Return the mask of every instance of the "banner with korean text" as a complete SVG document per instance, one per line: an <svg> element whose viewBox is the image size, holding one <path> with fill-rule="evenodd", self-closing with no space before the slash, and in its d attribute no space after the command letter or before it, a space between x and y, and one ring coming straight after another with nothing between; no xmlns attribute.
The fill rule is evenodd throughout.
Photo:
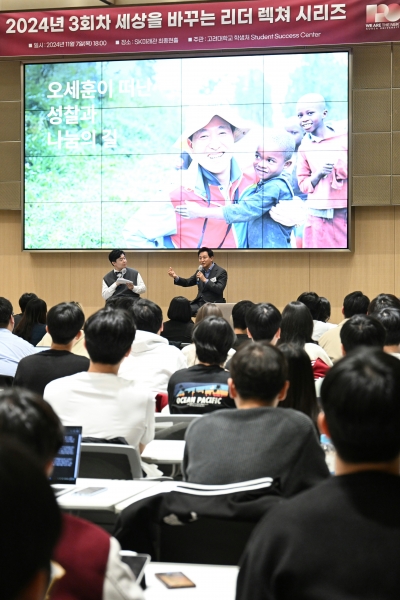
<svg viewBox="0 0 400 600"><path fill-rule="evenodd" d="M359 0L305 4L300 1L287 0L281 5L275 2L269 5L264 1L243 0L235 2L213 2L90 9L17 12L13 13L0 13L0 56L18 56L25 57L60 55L140 53L149 52L193 51L227 49L331 45L400 41L400 4L368 4Z"/></svg>

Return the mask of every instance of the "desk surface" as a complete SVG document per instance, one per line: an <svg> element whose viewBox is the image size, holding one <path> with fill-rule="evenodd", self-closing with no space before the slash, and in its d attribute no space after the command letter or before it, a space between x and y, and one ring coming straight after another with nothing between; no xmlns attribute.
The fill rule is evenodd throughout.
<svg viewBox="0 0 400 600"><path fill-rule="evenodd" d="M154 440L146 445L145 449L141 455L141 459L145 462L160 464L180 464L183 459L185 445L185 441L177 440Z"/></svg>
<svg viewBox="0 0 400 600"><path fill-rule="evenodd" d="M175 563L163 563L151 562L146 567L145 573L147 588L144 593L145 600L162 600L166 598L173 600L176 598L180 600L201 600L234 600L236 591L236 582L238 571L238 566L199 565ZM178 572L182 572L197 585L195 588L169 589L160 581L155 577L155 573Z"/></svg>
<svg viewBox="0 0 400 600"><path fill-rule="evenodd" d="M78 478L76 488L72 491L59 496L57 500L62 509L71 510L105 510L115 512L115 506L123 501L136 495L160 483L157 481L93 479ZM95 487L102 487L107 489L92 495L82 495L78 492L81 490Z"/></svg>

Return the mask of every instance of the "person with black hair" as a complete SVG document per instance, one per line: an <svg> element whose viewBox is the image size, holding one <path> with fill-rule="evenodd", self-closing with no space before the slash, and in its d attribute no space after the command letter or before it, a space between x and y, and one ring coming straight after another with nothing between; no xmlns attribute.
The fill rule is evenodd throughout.
<svg viewBox="0 0 400 600"><path fill-rule="evenodd" d="M25 293L20 296L18 303L19 302L21 313L14 315L14 329L18 325L23 316L27 303L32 299L36 299L37 295L34 293Z"/></svg>
<svg viewBox="0 0 400 600"><path fill-rule="evenodd" d="M266 341L274 345L278 342L281 331L282 316L279 310L271 303L258 303L253 306L246 312L245 319L249 336L255 341Z"/></svg>
<svg viewBox="0 0 400 600"><path fill-rule="evenodd" d="M187 367L186 359L180 350L176 347L169 345L168 340L161 336L163 328L163 314L161 308L153 302L147 299L140 299L132 304L131 311L137 328L136 335L129 354L122 363L118 373L120 377L133 381L154 392L154 396L159 392L167 392L168 379L178 370Z"/></svg>
<svg viewBox="0 0 400 600"><path fill-rule="evenodd" d="M168 399L170 412L173 414L177 413L200 414L226 408L235 408L233 399L229 396L228 383L229 374L223 367L234 340L234 333L229 323L221 317L210 316L204 319L193 328L193 341L195 345L198 363L190 367L176 372L170 379L168 385Z"/></svg>
<svg viewBox="0 0 400 600"><path fill-rule="evenodd" d="M243 300L238 302L233 306L232 311L232 319L234 331L236 335L236 340L234 343L233 347L235 350L239 348L243 342L247 342L249 338L247 330L246 317L248 310L254 306L254 302L247 300Z"/></svg>
<svg viewBox="0 0 400 600"><path fill-rule="evenodd" d="M312 315L314 326L312 336L312 340L317 342L324 333L337 326L326 321L330 318L330 302L325 298L321 297L314 292L303 292L296 300L306 305Z"/></svg>
<svg viewBox="0 0 400 600"><path fill-rule="evenodd" d="M200 266L196 273L187 279L178 276L171 266L168 271L168 275L174 279L174 284L184 287L198 286L198 291L195 299L191 303L191 309L193 317L202 305L208 302L215 303L226 303L223 294L224 290L227 284L228 275L226 270L216 264L213 259L214 253L212 249L205 247L198 249L198 257Z"/></svg>
<svg viewBox="0 0 400 600"><path fill-rule="evenodd" d="M35 346L37 345L46 333L46 325L47 305L45 301L39 298L32 298L27 304L22 318L19 323L14 329L13 333Z"/></svg>
<svg viewBox="0 0 400 600"><path fill-rule="evenodd" d="M82 309L74 302L64 302L52 307L47 314L47 322L46 331L51 335L52 341L50 349L22 359L18 365L13 384L15 386L23 387L42 395L47 384L55 379L89 370L89 358L72 354L71 350L82 335L81 329L85 319Z"/></svg>
<svg viewBox="0 0 400 600"><path fill-rule="evenodd" d="M191 308L189 300L181 295L171 300L167 315L169 320L163 323L163 329L160 335L170 341L172 341L191 344L192 333L194 325L192 318Z"/></svg>
<svg viewBox="0 0 400 600"><path fill-rule="evenodd" d="M336 467L335 476L296 497L273 507L256 527L242 557L237 585L236 600L288 600L333 599L350 600L354 598L396 600L400 597L400 572L398 568L398 557L400 553L400 517L398 507L400 492L400 365L397 359L376 348L361 348L338 361L328 373L322 385L321 396L323 411L319 417L319 429L331 438L336 450Z"/></svg>
<svg viewBox="0 0 400 600"><path fill-rule="evenodd" d="M120 546L118 542L102 529L93 524L63 512L61 536L52 554L52 559L61 566L66 573L52 586L51 599L67 598L74 600L91 597L101 600L132 600L142 598L141 590L134 581L129 568L121 562L119 555ZM15 388L0 393L0 435L5 435L19 443L31 454L41 469L40 480L44 475L51 476L53 461L64 441L64 432L60 420L50 405L39 396L24 389ZM33 490L29 489L22 497L27 501L22 503L18 501L18 506L23 506L40 531L39 537L46 539L46 532L40 533L48 524L47 514L42 514L43 506L37 514L31 512L31 502ZM31 538L27 530L18 550L23 556L29 548L35 554ZM17 555L17 565L22 556ZM2 526L2 541L5 531ZM2 598L5 589L1 586ZM7 556L2 552L2 560ZM3 461L0 459L0 472ZM49 490L50 495L54 498L54 494ZM13 479L18 475L14 472Z"/></svg>
<svg viewBox="0 0 400 600"><path fill-rule="evenodd" d="M85 344L90 357L90 364L88 372L83 372L51 381L45 388L44 397L52 406L65 426L79 423L83 428L83 437L92 437L109 440L122 437L131 445L142 451L144 447L154 436L154 397L149 390L140 385L117 376L122 359L129 355L136 330L132 315L125 310L104 308L93 314L85 323Z"/></svg>
<svg viewBox="0 0 400 600"><path fill-rule="evenodd" d="M3 297L0 297L0 376L14 377L19 361L23 358L41 351L33 346L28 342L12 333L14 328L13 307L10 301Z"/></svg>
<svg viewBox="0 0 400 600"><path fill-rule="evenodd" d="M339 323L337 327L325 332L318 341L319 345L324 349L333 363L334 363L342 357L342 351L340 337L340 331L343 325L348 319L357 314L367 314L370 302L369 298L360 291L356 291L346 295L343 302L342 313L345 318Z"/></svg>
<svg viewBox="0 0 400 600"><path fill-rule="evenodd" d="M383 350L386 333L385 329L381 322L372 316L366 315L355 315L346 321L340 331L340 337L342 345L343 354L346 354L355 349L362 346L376 347Z"/></svg>
<svg viewBox="0 0 400 600"><path fill-rule="evenodd" d="M317 419L319 411L316 395L313 372L310 360L308 354L298 345L287 343L279 345L279 349L284 355L287 361L288 367L288 378L290 385L285 399L279 405L280 408L291 408L304 413L317 425Z"/></svg>
<svg viewBox="0 0 400 600"><path fill-rule="evenodd" d="M312 341L312 336L314 324L312 316L307 306L303 302L296 301L288 303L282 313L282 322L280 338L278 344L289 343L297 345L304 349L308 355L312 365L315 378L316 380L320 375L324 376L328 368L332 366L332 363L325 351L317 343Z"/></svg>
<svg viewBox="0 0 400 600"><path fill-rule="evenodd" d="M381 293L376 297L369 303L367 315L368 314L370 315L377 312L383 308L390 307L400 309L400 300L395 295L388 293Z"/></svg>
<svg viewBox="0 0 400 600"><path fill-rule="evenodd" d="M379 321L384 326L386 333L384 345L384 351L400 359L400 311L398 308L390 307L386 307L379 310L371 315Z"/></svg>
<svg viewBox="0 0 400 600"><path fill-rule="evenodd" d="M0 436L0 554L1 558L0 587L2 600L44 600L50 582L51 574L50 560L61 532L61 514L54 495L43 472L33 456L28 451L9 436Z"/></svg>
<svg viewBox="0 0 400 600"><path fill-rule="evenodd" d="M119 249L115 249L110 252L108 257L113 269L104 276L102 284L102 297L106 300L114 295L124 295L138 298L141 294L146 292L146 287L140 273L134 269L127 267L127 259L123 250Z"/></svg>
<svg viewBox="0 0 400 600"><path fill-rule="evenodd" d="M221 485L266 477L271 477L280 481L280 490L285 497L291 496L327 478L329 474L313 423L306 415L292 409L280 410L276 407L286 396L288 387L286 359L277 348L264 342L249 342L237 351L231 361L231 376L228 381L230 395L234 400L238 410L227 410L217 411L192 422L187 429L185 452L182 467L184 478L190 482Z"/></svg>

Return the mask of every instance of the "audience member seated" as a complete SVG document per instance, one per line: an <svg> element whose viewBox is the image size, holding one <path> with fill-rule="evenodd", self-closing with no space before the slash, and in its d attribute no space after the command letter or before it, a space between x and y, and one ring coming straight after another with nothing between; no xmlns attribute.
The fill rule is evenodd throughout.
<svg viewBox="0 0 400 600"><path fill-rule="evenodd" d="M27 304L22 318L17 326L14 330L14 334L30 343L34 346L42 339L46 332L46 320L47 306L45 301L39 298L32 298Z"/></svg>
<svg viewBox="0 0 400 600"><path fill-rule="evenodd" d="M330 303L326 298L320 297L314 292L303 292L297 299L297 301L301 302L307 306L312 316L314 325L313 327L312 340L317 342L323 334L336 326L336 325L327 322L330 317Z"/></svg>
<svg viewBox="0 0 400 600"><path fill-rule="evenodd" d="M85 319L83 311L76 303L69 303L61 303L51 308L47 314L47 325L46 330L50 333L52 341L50 350L45 350L39 353L22 359L18 365L14 380L13 385L23 387L42 395L47 384L53 380L80 372L89 370L89 358L72 354L71 350L74 344L82 335L81 330Z"/></svg>
<svg viewBox="0 0 400 600"><path fill-rule="evenodd" d="M176 372L171 378L168 385L168 401L171 414L180 413L196 414L209 412L225 408L235 408L235 403L229 395L228 382L229 373L223 367L226 360L228 351L232 346L235 337L232 328L228 322L221 317L210 316L195 325L193 333L194 344L196 349L197 363L190 367Z"/></svg>
<svg viewBox="0 0 400 600"><path fill-rule="evenodd" d="M377 312L370 315L374 317L384 326L386 334L384 345L384 351L400 359L400 309L389 307L381 309Z"/></svg>
<svg viewBox="0 0 400 600"><path fill-rule="evenodd" d="M0 375L14 377L19 361L25 357L40 351L21 338L12 334L14 326L13 309L12 304L5 297L0 297Z"/></svg>
<svg viewBox="0 0 400 600"><path fill-rule="evenodd" d="M400 300L395 295L388 293L381 293L371 301L368 307L368 314L370 315L379 311L380 309L390 307L400 309Z"/></svg>
<svg viewBox="0 0 400 600"><path fill-rule="evenodd" d="M370 302L369 298L360 291L355 291L345 296L343 303L342 312L345 318L340 322L336 328L330 330L323 334L319 340L319 344L326 352L333 363L334 363L342 357L342 351L340 337L340 331L342 326L348 319L357 314L367 314L368 308Z"/></svg>
<svg viewBox="0 0 400 600"><path fill-rule="evenodd" d="M134 382L118 377L118 370L124 357L128 355L135 336L135 324L132 316L126 310L103 308L87 319L85 326L85 342L90 358L89 372L83 372L49 382L44 391L44 397L51 405L64 425L81 425L83 429L83 437L92 437L111 440L120 437L125 438L129 444L143 451L144 445L154 438L154 421L155 401L150 391Z"/></svg>
<svg viewBox="0 0 400 600"><path fill-rule="evenodd" d="M342 326L340 333L340 337L342 345L342 351L344 355L361 346L375 347L383 350L385 340L386 332L383 326L376 318L365 315L354 315Z"/></svg>
<svg viewBox="0 0 400 600"><path fill-rule="evenodd" d="M14 316L14 329L18 325L23 316L27 303L32 299L37 298L37 295L34 293L23 293L19 299L19 304L21 312L15 315Z"/></svg>
<svg viewBox="0 0 400 600"><path fill-rule="evenodd" d="M269 512L255 529L242 558L238 579L236 600L307 600L314 599L335 600L374 599L397 600L400 596L400 571L398 567L398 557L400 553L400 515L398 507L400 492L400 371L397 359L377 349L365 348L341 359L328 373L322 385L322 404L324 412L319 417L320 429L331 438L337 452L336 463L336 476L292 499L284 501Z"/></svg>
<svg viewBox="0 0 400 600"><path fill-rule="evenodd" d="M273 305L269 303L257 303L247 311L245 319L249 336L255 341L266 341L275 346L278 341L280 336L280 332L282 317L280 311Z"/></svg>
<svg viewBox="0 0 400 600"><path fill-rule="evenodd" d="M230 396L234 398L238 410L222 410L193 421L189 426L185 437L186 441L185 453L182 467L184 478L191 482L206 484L226 484L266 477L278 478L283 496L291 496L314 485L329 476L323 451L320 446L315 427L310 418L298 411L290 408L283 410L277 408L279 402L285 399L288 387L286 359L278 349L265 342L253 342L241 347L231 360L231 376L229 383Z"/></svg>
<svg viewBox="0 0 400 600"><path fill-rule="evenodd" d="M312 365L315 379L325 376L326 372L333 364L329 357L323 349L317 343L312 341L312 334L314 325L311 313L305 304L298 301L288 303L282 313L282 319L281 332L279 344L290 343L297 345L304 349L308 355Z"/></svg>
<svg viewBox="0 0 400 600"><path fill-rule="evenodd" d="M197 313L195 320L195 326L201 322L204 319L210 316L214 316L218 317L223 318L222 312L217 303L206 303L200 307ZM194 343L182 348L182 353L185 357L187 362L187 366L190 367L196 364L199 362L197 357ZM226 361L227 361L234 355L235 351L233 347L229 349Z"/></svg>
<svg viewBox="0 0 400 600"><path fill-rule="evenodd" d="M51 600L80 600L84 598L97 598L101 600L131 600L142 598L141 590L135 582L130 569L121 562L119 555L120 546L116 539L111 537L102 529L93 524L65 513L62 516L62 533L52 557L65 571L64 576L54 584L51 594ZM12 437L29 451L47 476L51 476L53 459L63 443L63 429L59 419L49 404L40 397L22 389L0 393L0 433ZM47 514L41 515L42 509L36 514L31 515L41 537L40 531L48 522ZM19 498L17 504L30 509L33 490L29 489L22 497L27 501L21 503ZM26 550L27 538L20 540L19 552L23 554ZM2 554L2 561L7 557Z"/></svg>
<svg viewBox="0 0 400 600"><path fill-rule="evenodd" d="M316 396L313 371L309 357L305 351L299 346L292 344L280 344L279 349L284 355L287 361L288 367L288 378L290 385L285 399L279 403L279 408L292 408L306 414L314 423L317 428L317 418L319 413L319 409Z"/></svg>
<svg viewBox="0 0 400 600"><path fill-rule="evenodd" d="M1 599L6 600L44 600L50 580L50 560L61 531L61 515L54 495L45 476L35 460L25 449L8 437L0 439L0 554L1 558L0 581Z"/></svg>
<svg viewBox="0 0 400 600"><path fill-rule="evenodd" d="M167 314L169 321L164 322L161 336L170 341L172 341L191 344L192 339L192 333L194 324L191 318L191 306L189 300L181 295L172 299Z"/></svg>
<svg viewBox="0 0 400 600"><path fill-rule="evenodd" d="M139 383L154 392L154 397L157 392L167 392L168 381L173 373L186 367L186 360L179 349L169 345L167 340L160 335L163 327L163 317L161 308L153 302L147 299L140 299L133 303L131 309L137 330L135 339L130 352L122 363L118 374L122 378Z"/></svg>
<svg viewBox="0 0 400 600"><path fill-rule="evenodd" d="M254 306L254 302L247 300L242 300L235 304L232 309L232 319L234 331L236 335L236 340L234 343L233 348L236 350L245 342L249 341L249 337L247 331L246 318L246 314L250 308Z"/></svg>

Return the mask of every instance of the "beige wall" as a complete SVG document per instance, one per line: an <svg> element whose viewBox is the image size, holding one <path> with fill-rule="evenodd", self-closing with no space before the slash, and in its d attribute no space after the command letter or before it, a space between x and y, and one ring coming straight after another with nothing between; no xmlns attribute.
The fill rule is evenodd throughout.
<svg viewBox="0 0 400 600"><path fill-rule="evenodd" d="M229 270L229 281L225 296L229 303L247 298L256 301L271 301L281 308L303 291L312 290L329 298L333 306L332 322L339 321L343 296L357 288L372 297L382 291L400 294L399 256L400 209L400 182L400 44L371 45L353 48L352 111L352 142L353 146L352 187L354 253L284 253L218 252L217 262ZM102 277L109 268L106 253L21 253L20 183L21 175L21 101L20 64L18 60L0 61L0 253L4 259L0 262L1 294L10 298L17 310L17 299L24 291L34 291L51 305L62 300L80 300L89 314L103 305L100 293ZM129 264L140 271L147 285L149 297L166 309L172 296L186 291L189 298L193 296L194 290L175 289L166 271L170 265L180 274L187 276L193 273L197 262L195 253L128 253Z"/></svg>
<svg viewBox="0 0 400 600"><path fill-rule="evenodd" d="M302 291L312 290L331 299L333 309L332 322L339 321L342 300L345 294L358 288L371 297L382 291L400 294L400 207L358 207L353 210L353 224L355 231L355 253L306 253L301 255L290 253L237 253L217 252L217 263L228 269L229 281L225 296L228 302L235 302L241 299L250 299L256 301L270 301L282 308L288 301L296 299ZM65 300L80 300L83 304L87 315L103 305L100 292L102 277L109 268L106 254L90 252L74 253L21 253L20 248L20 213L16 211L0 211L0 253L3 259L0 263L1 295L10 298L16 308L19 295L26 291L33 291L45 299L49 305ZM184 276L192 275L198 262L194 252L171 255L167 253L157 254L127 252L129 263L140 271L148 287L147 296L166 309L172 296L182 293L191 299L195 289L175 288L167 273L169 265Z"/></svg>

